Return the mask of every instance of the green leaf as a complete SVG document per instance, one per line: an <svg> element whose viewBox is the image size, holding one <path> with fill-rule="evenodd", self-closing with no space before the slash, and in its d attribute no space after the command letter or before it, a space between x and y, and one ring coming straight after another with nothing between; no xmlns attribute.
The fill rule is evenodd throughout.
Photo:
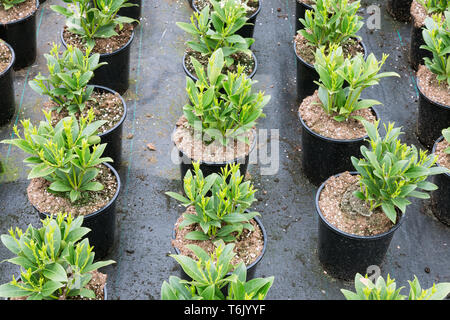
<svg viewBox="0 0 450 320"><path fill-rule="evenodd" d="M64 268L58 263L51 263L53 264L46 265L43 271L43 274L47 279L52 280L58 282L66 282L68 281L66 272Z"/></svg>

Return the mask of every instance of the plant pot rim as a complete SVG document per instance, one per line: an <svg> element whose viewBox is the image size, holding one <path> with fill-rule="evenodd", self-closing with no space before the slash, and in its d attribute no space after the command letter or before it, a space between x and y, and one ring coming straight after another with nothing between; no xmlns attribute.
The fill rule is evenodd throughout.
<svg viewBox="0 0 450 320"><path fill-rule="evenodd" d="M249 152L245 155L241 157L233 158L235 159L219 162L213 162L201 160L199 160L199 164L202 165L216 165L220 166L234 163L250 155L251 153L254 149L256 145L256 139L257 135L256 134L256 129L252 128L251 130L253 134L254 138L249 150ZM183 156L188 158L196 162L195 159L194 159L190 157L177 146L175 142L171 139L173 143L177 149ZM172 138L177 128L176 124L172 133Z"/></svg>
<svg viewBox="0 0 450 320"><path fill-rule="evenodd" d="M300 56L298 54L296 49L297 47L296 41L294 39L293 44L293 46L294 52L298 60L303 64L309 68L314 70L315 72L315 66L307 62ZM363 57L365 61L368 55L368 51L366 46L362 38L360 39L355 38L361 45L363 47L364 53Z"/></svg>
<svg viewBox="0 0 450 320"><path fill-rule="evenodd" d="M320 186L316 193L315 200L316 213L318 214L320 220L327 225L328 228L337 234L350 239L357 240L367 240L369 241L374 240L378 240L392 233L398 229L405 219L405 213L400 214L400 218L398 222L390 229L386 232L375 235L369 236L363 236L351 234L347 232L341 230L334 226L324 217L319 205L319 201L321 193L328 181L333 177L338 177L344 173L340 173L330 177L324 182ZM355 171L351 171L350 174L353 175L359 175L359 173Z"/></svg>
<svg viewBox="0 0 450 320"><path fill-rule="evenodd" d="M258 15L261 9L263 0L259 0L259 5L257 10L249 17L248 16L248 20L252 19ZM193 10L197 12L197 13L200 12L196 5L195 4L195 0L192 0L192 6Z"/></svg>
<svg viewBox="0 0 450 320"><path fill-rule="evenodd" d="M364 137L352 139L337 139L323 136L318 133L314 132L311 128L308 127L304 121L301 116L300 111L298 111L298 116L301 123L302 127L306 129L308 133L309 133L319 139L329 142L347 144L345 143L350 143L362 141L369 138L368 134L367 133ZM381 119L379 115L379 114L374 107L370 107L369 109L371 109L375 115L377 120Z"/></svg>
<svg viewBox="0 0 450 320"><path fill-rule="evenodd" d="M0 23L0 26L9 26L18 23L20 23L26 20L35 15L38 10L40 6L40 4L39 0L36 0L36 9L31 13L25 17L20 18L20 19L9 22L4 24L2 23Z"/></svg>
<svg viewBox="0 0 450 320"><path fill-rule="evenodd" d="M252 218L257 224L260 228L263 236L263 248L261 253L255 261L249 265L247 266L246 264L246 269L248 270L257 265L262 259L265 253L267 246L267 242L268 240L266 231L264 226L261 220L258 216L254 216L256 217ZM172 231L172 240L176 239L176 231L175 226ZM172 246L176 252L177 254L181 254L178 248L174 246ZM229 242L225 244L231 243L235 243L233 242ZM226 275L229 275L233 272L231 272Z"/></svg>
<svg viewBox="0 0 450 320"><path fill-rule="evenodd" d="M126 118L127 114L127 108L126 103L123 97L117 92L109 88L103 86L97 85L92 85L93 88L94 86L94 91L97 89L103 90L113 94L120 97L124 110L121 120L113 127L110 129L100 134L98 134L99 137L103 137L109 134L115 130L122 125Z"/></svg>
<svg viewBox="0 0 450 320"><path fill-rule="evenodd" d="M185 52L183 56L182 61L183 68L186 74L192 79L196 82L199 79L188 70L185 62L187 57L187 53ZM251 51L253 59L255 64L252 73L249 75L246 76L251 79L252 79L257 71L258 63L256 56L253 51Z"/></svg>
<svg viewBox="0 0 450 320"><path fill-rule="evenodd" d="M432 154L435 154L437 147L438 143L440 143L444 138L442 134L435 142L432 149ZM450 173L444 173L442 174L446 176L446 177L450 179ZM440 165L437 161L436 164L439 167L445 167L441 165Z"/></svg>
<svg viewBox="0 0 450 320"><path fill-rule="evenodd" d="M9 44L5 41L4 40L0 40L0 42L1 42L7 46L10 51L11 55L11 60L9 65L4 71L0 72L0 78L2 77L12 69L14 65L16 58L14 49L12 48L10 44Z"/></svg>
<svg viewBox="0 0 450 320"><path fill-rule="evenodd" d="M102 164L104 165L115 175L117 183L117 188L115 193L113 197L105 206L98 210L94 212L84 215L84 220L88 220L94 218L110 208L117 199L121 189L121 182L120 177L118 173L114 167L108 163L107 164L106 162ZM31 202L30 202L32 206L37 212L42 214L46 216L47 217L52 215L48 213L39 211Z"/></svg>
<svg viewBox="0 0 450 320"><path fill-rule="evenodd" d="M115 55L125 50L130 46L134 39L135 33L134 27L133 27L130 39L128 41L125 45L118 49L110 53L99 53L100 57L107 57ZM64 39L64 27L65 27L64 25L60 33L60 35L61 41L65 48L67 48L67 44Z"/></svg>
<svg viewBox="0 0 450 320"><path fill-rule="evenodd" d="M310 5L305 3L301 0L296 0L297 3L304 6L305 7L309 10L311 10L314 8Z"/></svg>
<svg viewBox="0 0 450 320"><path fill-rule="evenodd" d="M446 105L436 101L429 99L426 95L421 89L419 82L419 77L418 79L417 74L416 72L415 83L417 88L419 92L419 95L423 98L429 103L435 105L435 106L443 109L448 110L450 109L450 106Z"/></svg>

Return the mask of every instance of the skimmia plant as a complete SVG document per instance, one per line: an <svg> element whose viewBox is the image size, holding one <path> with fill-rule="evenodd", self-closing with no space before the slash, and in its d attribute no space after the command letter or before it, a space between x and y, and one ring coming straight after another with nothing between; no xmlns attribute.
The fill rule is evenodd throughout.
<svg viewBox="0 0 450 320"><path fill-rule="evenodd" d="M95 38L108 38L117 35L116 29L117 25L121 31L123 24L136 22L137 20L127 17L117 16L118 11L122 8L135 6L126 0L62 0L70 5L66 7L55 5L51 6L52 10L66 16L66 25L71 33L82 36L89 46L95 46Z"/></svg>
<svg viewBox="0 0 450 320"><path fill-rule="evenodd" d="M425 27L422 33L425 44L420 48L430 51L433 56L432 58L426 57L424 59L425 65L429 70L435 74L439 84L443 81L447 83L447 86L450 86L450 11L446 11L444 14L445 18L443 20L441 15L435 15L432 17L425 18Z"/></svg>
<svg viewBox="0 0 450 320"><path fill-rule="evenodd" d="M441 13L448 9L450 9L450 2L447 0L418 0L419 3L426 9L428 14L435 13Z"/></svg>
<svg viewBox="0 0 450 320"><path fill-rule="evenodd" d="M235 268L231 263L235 253L233 252L234 244L225 245L222 241L218 241L216 248L213 254L209 255L202 249L195 245L188 245L188 248L194 252L198 259L195 260L183 255L171 255L181 266L185 273L193 279L192 281L181 280L180 278L173 276L169 277L169 282L164 281L161 290L161 300L264 300L273 283L274 277L264 278L257 278L246 282L247 274L246 266L241 261ZM227 297L226 298L220 289L228 285ZM227 276L230 271L231 275Z"/></svg>
<svg viewBox="0 0 450 320"><path fill-rule="evenodd" d="M342 45L347 42L350 38L359 38L356 34L363 26L362 18L356 14L360 7L360 1L356 1L351 3L347 0L317 0L313 6L313 10L307 10L305 13L305 18L300 20L305 28L298 31L308 42L311 47L318 48L335 44Z"/></svg>
<svg viewBox="0 0 450 320"><path fill-rule="evenodd" d="M15 6L16 5L24 2L27 0L0 0L0 2L3 6L5 10L8 10Z"/></svg>
<svg viewBox="0 0 450 320"><path fill-rule="evenodd" d="M415 275L413 281L408 281L410 288L409 296L402 295L401 292L404 287L396 288L396 284L395 279L391 279L388 274L386 281L380 276L377 278L374 284L367 276L363 277L359 272L355 277L355 288L356 292L352 292L341 288L341 291L347 300L443 300L450 292L450 283L445 283L433 284L432 288L426 289L422 289L417 277Z"/></svg>
<svg viewBox="0 0 450 320"><path fill-rule="evenodd" d="M444 138L449 145L450 143L450 127L448 128L443 130L442 133ZM445 153L450 154L450 146L445 149Z"/></svg>
<svg viewBox="0 0 450 320"><path fill-rule="evenodd" d="M230 140L242 139L244 134L254 127L258 118L265 116L263 112L263 107L270 101L270 96L265 96L263 92L251 93L252 86L255 82L243 74L243 68L239 66L236 73L228 72L227 77L221 73L224 66L224 57L223 52L220 48L210 57L206 72L197 60L192 57L192 62L196 70L199 80L195 82L187 76L187 92L191 103L183 106L183 113L192 129L202 133L204 140L210 142L217 140L223 145L227 145Z"/></svg>
<svg viewBox="0 0 450 320"><path fill-rule="evenodd" d="M80 49L70 46L60 55L58 46L54 45L50 53L44 55L47 61L47 65L49 76L43 76L40 72L35 78L29 82L30 87L39 94L48 96L56 105L55 109L59 112L63 109L67 109L70 115L84 110L88 101L93 99L91 97L94 87L87 85L93 76L95 70L106 63L99 63L100 55L97 53L91 55L92 47L88 47L84 55Z"/></svg>
<svg viewBox="0 0 450 320"><path fill-rule="evenodd" d="M334 115L335 121L342 121L352 118L362 120L362 118L353 114L358 110L369 108L375 105L381 104L379 101L371 99L361 99L360 97L363 90L371 86L378 84L381 78L400 75L394 72L385 72L379 73L388 56L383 54L381 61L377 60L374 54L370 54L365 61L361 53L352 58L345 59L342 48L333 44L329 49L329 53L324 46L316 50L315 61L314 66L320 77L319 82L315 82L319 85L318 94L321 104L327 114Z"/></svg>
<svg viewBox="0 0 450 320"><path fill-rule="evenodd" d="M179 226L181 229L189 225L196 224L200 225L201 231L192 231L186 235L186 239L195 240L205 240L218 238L228 242L236 239L234 232L239 236L245 228L251 231L254 229L249 221L256 216L261 214L254 212L245 212L256 200L254 194L256 191L250 181L243 182L244 177L240 175L239 164L228 165L221 170L221 174L214 174L204 177L198 162L194 164L194 176L189 169L184 178L184 190L186 197L176 193L170 192L166 192L166 194L182 203L185 207L194 206L195 210L195 214L185 213L183 222Z"/></svg>
<svg viewBox="0 0 450 320"><path fill-rule="evenodd" d="M42 226L38 229L29 224L25 232L18 228L9 230L9 234L2 235L1 240L5 247L16 256L5 261L20 266L21 271L19 280L13 276L12 281L0 286L0 297L11 298L21 298L25 297L29 300L41 300L64 299L72 297L96 298L94 292L86 287L92 277L92 272L102 267L115 263L113 260L93 262L95 254L87 238L80 240L91 230L82 226L83 220L82 216L75 219L70 215L60 213L55 217L48 217L42 221Z"/></svg>
<svg viewBox="0 0 450 320"><path fill-rule="evenodd" d="M69 197L72 203L78 200L88 191L99 191L104 188L101 183L94 181L99 172L98 165L107 162L112 162L112 158L101 158L107 144L100 144L100 137L96 136L98 128L103 125L106 121L93 121L94 115L91 109L87 117L81 117L79 121L74 116L63 118L52 128L50 113L45 113L47 121L41 121L39 127L32 125L29 119L21 121L23 128L23 138L15 125L14 130L17 139L4 140L1 142L16 146L32 156L23 160L32 168L27 179L43 178L50 182L49 191Z"/></svg>
<svg viewBox="0 0 450 320"><path fill-rule="evenodd" d="M381 207L384 213L392 222L396 224L397 208L404 214L407 206L411 203L407 198L414 197L428 200L429 196L425 191L437 190L437 186L427 180L428 176L446 172L450 172L450 170L435 166L437 158L433 155L428 155L426 151L417 149L414 145L410 146L401 143L398 138L402 133L400 128L394 128L394 122L385 127L386 134L383 139L378 131L379 120L373 124L363 120L364 125L369 137L370 149L365 146L360 147L363 158L359 159L352 157L352 164L358 172L361 190L354 193L355 196L369 204L371 210Z"/></svg>
<svg viewBox="0 0 450 320"><path fill-rule="evenodd" d="M234 64L233 54L240 52L251 55L250 47L255 40L251 38L245 38L235 33L247 23L246 9L238 4L237 0L227 0L222 4L213 0L210 1L214 8L211 13L208 5L199 13L195 12L191 17L191 23L177 22L177 25L186 32L193 36L192 40L187 42L187 45L193 50L207 56L211 56L215 51L221 48L223 52L227 66Z"/></svg>

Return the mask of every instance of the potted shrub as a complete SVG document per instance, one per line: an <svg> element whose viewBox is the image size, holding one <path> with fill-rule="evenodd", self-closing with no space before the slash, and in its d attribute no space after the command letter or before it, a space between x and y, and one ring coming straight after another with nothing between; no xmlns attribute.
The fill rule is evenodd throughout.
<svg viewBox="0 0 450 320"><path fill-rule="evenodd" d="M274 277L262 278L258 278L247 281L247 269L242 261L235 268L231 262L235 256L234 249L234 244L225 245L223 241L217 241L215 249L210 255L197 245L189 245L189 249L195 253L195 259L182 255L169 255L177 261L184 271L192 280L183 280L175 276L171 276L168 282L164 281L161 288L161 300L264 300L274 281Z"/></svg>
<svg viewBox="0 0 450 320"><path fill-rule="evenodd" d="M64 46L71 45L85 51L87 47L92 46L92 53L100 53L100 62L108 63L96 71L91 83L109 88L121 94L125 93L129 86L130 60L130 52L131 46L134 36L134 31L133 22L137 21L131 18L117 15L118 11L127 5L128 0L95 0L92 6L90 0L72 0L67 1L70 5L66 7L55 5L50 6L54 11L66 16L66 24L61 33L61 40Z"/></svg>
<svg viewBox="0 0 450 320"><path fill-rule="evenodd" d="M15 53L12 47L4 41L0 39L0 97L1 95L0 104L0 125L3 125L9 122L9 121L13 116L15 112L14 80L14 74L13 67L15 59Z"/></svg>
<svg viewBox="0 0 450 320"><path fill-rule="evenodd" d="M177 25L186 32L192 35L192 40L187 42L188 47L183 57L183 67L187 75L195 81L199 78L190 58L195 58L206 68L208 64L208 60L217 49L222 49L226 64L222 72L232 71L236 71L239 64L244 66L244 73L252 79L257 69L257 62L256 57L249 48L255 40L251 38L244 38L236 33L237 31L244 26L247 20L245 9L235 3L235 0L226 0L223 7L218 2L211 0L214 9L211 13L208 5L199 13L195 12L191 17L191 23L177 22Z"/></svg>
<svg viewBox="0 0 450 320"><path fill-rule="evenodd" d="M37 54L36 39L36 13L39 7L39 0L0 0L0 38L10 44L14 51L16 57L13 68L16 70L27 67L34 63Z"/></svg>
<svg viewBox="0 0 450 320"><path fill-rule="evenodd" d="M99 135L102 142L107 144L104 155L113 159L117 170L120 166L122 146L122 132L123 124L127 114L126 104L122 96L116 92L108 88L96 85L88 85L96 70L106 63L99 63L100 53L91 54L91 47L87 48L84 55L80 49L70 45L62 54L59 47L54 45L49 54L45 54L49 75L44 77L41 73L29 82L30 87L39 94L48 97L48 101L44 103L44 110L51 112L53 126L62 118L72 115L85 117L92 108L94 115L94 121L99 120L106 121L99 129Z"/></svg>
<svg viewBox="0 0 450 320"><path fill-rule="evenodd" d="M450 283L443 283L433 284L432 288L426 289L422 288L417 277L415 275L413 281L408 281L410 288L409 295L407 296L400 294L404 287L396 288L396 284L395 279L391 279L388 273L386 281L380 276L377 278L374 284L367 276L363 277L359 272L355 277L354 283L356 292L352 292L348 290L342 289L340 290L347 300L443 300L450 292Z"/></svg>
<svg viewBox="0 0 450 320"><path fill-rule="evenodd" d="M408 22L411 18L410 12L412 0L388 0L387 3L387 10L390 15L396 20L402 22Z"/></svg>
<svg viewBox="0 0 450 320"><path fill-rule="evenodd" d="M223 169L221 173L204 176L197 162L194 166L193 175L189 169L184 179L184 190L185 196L171 192L165 193L179 202L188 209L176 221L172 237L172 245L178 254L182 254L190 257L195 258L188 245L193 244L200 246L211 255L214 248L214 242L221 239L226 242L233 242L236 246L235 250L236 255L232 262L233 266L242 261L246 266L248 277L253 278L257 266L264 254L267 241L264 227L261 220L256 217L261 214L247 211L256 200L254 196L256 191L250 181L243 182L243 177L239 171L239 165L230 165Z"/></svg>
<svg viewBox="0 0 450 320"><path fill-rule="evenodd" d="M256 24L256 20L258 15L261 10L262 4L262 0L232 0L238 5L243 7L246 11L246 16L248 19L246 23L242 28L237 31L237 34L240 35L244 38L253 38L254 30ZM199 14L205 7L209 5L210 9L214 9L213 6L212 1L208 0L193 0L192 4L192 8ZM221 4L226 2L228 0L218 0Z"/></svg>
<svg viewBox="0 0 450 320"><path fill-rule="evenodd" d="M437 185L438 189L431 194L431 201L434 215L442 222L450 227L450 175L448 172L433 177L433 183ZM437 165L446 168L450 170L450 127L443 130L442 135L435 143L432 151L437 157Z"/></svg>
<svg viewBox="0 0 450 320"><path fill-rule="evenodd" d="M5 261L20 266L20 276L17 280L13 275L11 282L0 285L0 297L8 298L14 300L106 300L106 283L107 275L98 271L99 268L115 263L113 260L94 262L95 253L87 238L81 240L90 230L82 226L83 222L82 216L75 219L70 215L59 213L55 217L46 217L42 222L42 227L38 229L29 224L25 232L18 228L9 230L9 234L2 235L1 240L5 247L16 256Z"/></svg>
<svg viewBox="0 0 450 320"><path fill-rule="evenodd" d="M63 118L53 128L50 113L44 111L47 121L41 121L38 127L31 124L29 119L20 121L23 126L23 138L16 125L14 129L15 139L4 140L1 142L16 146L31 155L23 161L32 168L28 176L31 181L27 189L28 199L41 218L60 212L66 212L76 216L84 215L84 225L92 230L89 238L99 257L105 257L114 242L115 220L115 205L121 187L120 178L116 170L107 163L113 160L102 156L107 144L97 144L101 141L96 132L103 125L105 121L93 121L94 115L91 110L86 117L81 116L79 122L74 116Z"/></svg>
<svg viewBox="0 0 450 320"><path fill-rule="evenodd" d="M253 81L244 75L244 67L239 66L236 73L230 72L226 75L222 74L225 63L223 52L220 48L213 54L208 63L207 71L205 72L202 65L195 58L191 59L199 79L195 82L187 76L187 91L190 102L183 107L183 115L178 121L172 136L172 140L179 152L182 181L187 170L192 168L192 163L198 161L206 176L214 172L218 173L222 167L232 163L241 163L241 173L244 177L249 161L249 156L256 143L256 132L252 129L260 117L265 116L262 110L271 98L262 92L256 93L252 92Z"/></svg>
<svg viewBox="0 0 450 320"><path fill-rule="evenodd" d="M359 53L366 54L364 44L356 34L360 30L363 25L362 18L356 14L360 6L360 2L356 1L351 3L347 0L317 0L313 6L313 10L307 10L305 18L300 20L304 27L298 31L294 39L294 49L297 59L297 97L300 102L306 97L312 95L317 88L316 81L320 78L314 68L316 50L323 46L328 48L332 45L337 45L342 47L345 56L349 55L354 56Z"/></svg>
<svg viewBox="0 0 450 320"><path fill-rule="evenodd" d="M351 156L360 156L360 147L364 144L367 137L367 133L361 121L366 120L372 122L380 118L373 107L381 102L371 99L361 99L362 92L368 87L378 84L381 78L398 75L392 72L379 72L386 60L388 55L384 55L380 61L371 53L365 61L361 54L345 59L342 48L332 45L326 54L326 48L317 49L315 57L315 70L320 76L318 83L319 88L314 94L304 99L300 105L298 112L302 130L302 165L303 171L310 181L317 185L332 175L352 169Z"/></svg>
<svg viewBox="0 0 450 320"><path fill-rule="evenodd" d="M422 64L424 58L427 57L431 58L431 53L421 47L425 44L422 31L425 26L425 22L426 18L434 14L438 14L442 13L449 8L449 4L448 0L413 0L410 9L410 14L412 18L411 40L410 45L410 62L413 69L417 70L420 64Z"/></svg>
<svg viewBox="0 0 450 320"><path fill-rule="evenodd" d="M321 185L316 195L316 210L319 216L318 253L320 262L328 273L335 277L349 280L353 278L356 273L365 273L368 267L372 265L381 265L394 233L404 221L407 206L411 203L408 199L412 197L424 199L429 197L426 191L436 190L436 185L426 180L429 176L439 174L447 171L442 168L434 166L436 160L433 155L428 155L426 151L419 150L414 146L403 145L397 138L402 133L399 128L394 128L394 124L385 125L386 136L381 139L378 129L378 121L374 124L364 121L364 125L369 136L370 149L365 146L361 147L362 159L352 158L352 162L357 172L346 172L331 177Z"/></svg>
<svg viewBox="0 0 450 320"><path fill-rule="evenodd" d="M423 31L423 35L426 44L422 48L432 53L432 58L424 57L425 65L420 65L417 74L417 87L419 91L419 102L418 111L417 134L418 138L422 144L428 148L432 147L436 139L441 135L441 131L450 124L450 30L450 11L445 11L445 20L442 20L440 16L425 19L426 27Z"/></svg>

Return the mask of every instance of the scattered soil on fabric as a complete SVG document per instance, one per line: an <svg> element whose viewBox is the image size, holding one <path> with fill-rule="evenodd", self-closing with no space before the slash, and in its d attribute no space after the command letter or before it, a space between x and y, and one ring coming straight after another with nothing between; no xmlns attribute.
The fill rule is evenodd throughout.
<svg viewBox="0 0 450 320"><path fill-rule="evenodd" d="M12 54L9 48L5 44L1 39L0 42L0 73L4 72L10 66L12 59Z"/></svg>
<svg viewBox="0 0 450 320"><path fill-rule="evenodd" d="M437 79L435 74L430 71L426 66L420 65L417 73L418 85L421 92L429 99L433 101L444 105L450 107L450 86L447 85L446 81L442 81L439 83Z"/></svg>
<svg viewBox="0 0 450 320"><path fill-rule="evenodd" d="M347 233L362 236L372 236L386 232L391 229L394 225L387 217L379 207L368 217L362 215L357 213L353 214L343 211L342 206L344 196L346 193L359 190L358 183L358 176L346 172L337 177L335 175L328 180L320 195L319 204L320 209L323 215L328 222L338 229ZM357 198L354 202L363 202ZM364 203L358 207L365 207Z"/></svg>
<svg viewBox="0 0 450 320"><path fill-rule="evenodd" d="M442 166L446 168L450 169L450 154L445 153L445 149L449 147L450 147L450 145L444 138L442 141L437 144L435 152L438 158L437 163Z"/></svg>
<svg viewBox="0 0 450 320"><path fill-rule="evenodd" d="M259 6L259 0L248 0L247 5L247 16L250 17L258 10ZM209 0L194 0L194 3L198 10L200 10L200 11L207 6L208 4L212 10L214 8Z"/></svg>
<svg viewBox="0 0 450 320"><path fill-rule="evenodd" d="M15 5L11 8L5 11L3 4L0 4L0 24L5 24L10 23L23 18L27 17L36 11L37 7L36 4L36 0L27 0L19 4Z"/></svg>
<svg viewBox="0 0 450 320"><path fill-rule="evenodd" d="M119 29L119 26L116 27L116 31L118 35L108 38L96 38L94 47L92 53L98 53L102 54L111 53L116 51L120 49L126 45L132 36L134 28L132 24L124 24L122 30ZM68 30L67 26L64 26L63 36L64 40L67 45L71 45L78 48L84 52L85 48L85 43L83 39L80 35L73 34Z"/></svg>
<svg viewBox="0 0 450 320"><path fill-rule="evenodd" d="M228 67L225 64L222 71L222 73L227 75L228 71L233 72L237 72L237 68L239 64L245 67L244 72L247 76L250 76L254 70L255 66L255 62L253 56L242 52L238 52L230 56L234 59L234 63ZM186 48L185 63L186 67L191 74L198 78L195 71L193 64L191 62L191 57L194 57L204 68L206 73L208 64L209 56L205 55L204 57L201 53L195 51L190 48Z"/></svg>
<svg viewBox="0 0 450 320"><path fill-rule="evenodd" d="M264 238L260 228L254 219L250 220L250 222L254 227L254 231L244 230L234 243L235 245L234 251L236 254L232 261L232 265L236 265L242 261L247 266L256 261L261 254L264 246ZM209 254L212 254L216 248L212 240L197 241L184 239L187 233L202 229L196 224L187 226L181 230L179 228L180 223L184 220L184 216L180 216L175 224L176 238L172 240L172 246L178 248L181 254L191 257L192 259L196 259L196 257L192 251L184 246L191 244L198 245ZM185 214L195 214L195 208L192 206L187 208Z"/></svg>
<svg viewBox="0 0 450 320"><path fill-rule="evenodd" d="M78 120L82 116L87 116L90 109L93 109L94 115L94 121L101 120L105 120L107 121L103 126L99 128L99 135L113 128L119 123L123 116L125 109L119 94L113 94L109 92L98 92L94 91L91 97L95 100L88 101L82 112L77 112L75 115ZM68 110L62 109L59 113L53 109L59 105L53 101L49 100L44 105L44 109L48 111L52 110L52 126L56 125L62 118L69 116Z"/></svg>
<svg viewBox="0 0 450 320"><path fill-rule="evenodd" d="M345 121L339 122L333 119L337 114L331 116L326 113L323 108L318 95L318 90L316 90L313 95L305 98L302 102L299 108L300 115L305 123L310 129L319 134L326 137L336 139L345 140L362 138L368 135L361 121L354 119L349 119ZM362 109L355 112L354 115L358 115L373 123L377 118L371 109Z"/></svg>
<svg viewBox="0 0 450 320"><path fill-rule="evenodd" d="M93 181L99 182L104 186L103 190L95 192L85 192L81 199L72 204L69 197L65 195L51 193L47 190L51 183L43 178L38 178L32 179L27 189L27 193L29 201L40 213L56 214L60 212L66 212L71 214L74 216L87 215L101 209L107 205L114 196L118 187L118 183L116 177L110 169L104 165L100 165L96 167L99 169L99 174Z"/></svg>
<svg viewBox="0 0 450 320"><path fill-rule="evenodd" d="M315 62L315 53L317 49L315 46L311 46L305 38L301 34L297 34L294 38L294 41L296 45L296 52L303 60L313 66ZM342 45L343 53L345 57L349 56L353 57L360 53L364 55L364 48L361 43L361 42L355 39L350 39Z"/></svg>
<svg viewBox="0 0 450 320"><path fill-rule="evenodd" d="M217 141L207 144L200 139L202 138L194 136L194 130L189 125L186 118L183 115L176 124L176 129L172 136L172 140L175 144L177 148L183 152L187 156L195 161L212 162L220 162L231 161L245 157L249 152L255 138L252 131L247 132L245 135L249 140L250 144L246 144L246 143L238 140L230 141L226 147Z"/></svg>

